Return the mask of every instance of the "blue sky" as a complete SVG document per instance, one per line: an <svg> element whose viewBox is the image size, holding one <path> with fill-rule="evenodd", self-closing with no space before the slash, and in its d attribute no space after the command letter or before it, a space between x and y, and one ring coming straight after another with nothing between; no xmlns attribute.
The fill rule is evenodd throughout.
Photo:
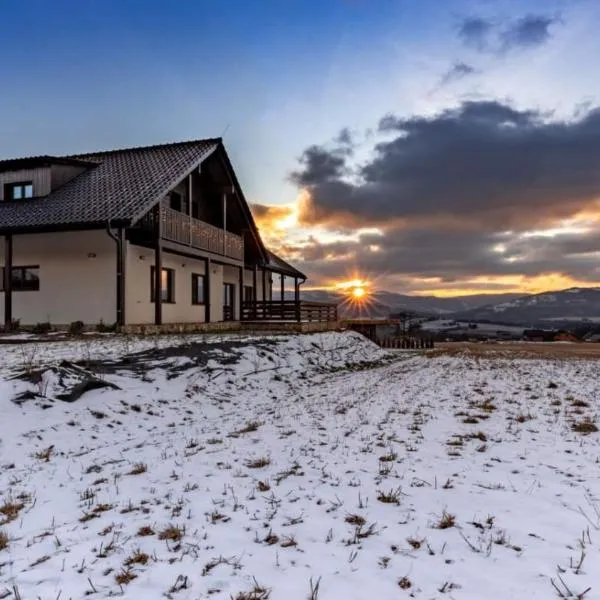
<svg viewBox="0 0 600 600"><path fill-rule="evenodd" d="M549 119L568 121L597 105L600 87L595 57L600 56L600 6L591 0L177 0L3 0L0 24L0 157L79 152L223 135L248 199L253 203L290 206L298 197L299 187L288 180L291 172L299 168L298 160L313 144L327 147L343 127L352 131L353 173L372 158L375 144L387 138L375 132L383 116L430 118L465 102L495 101L522 111L538 111ZM411 239L422 220L409 231L390 213L394 227L375 221L362 227L343 216L297 223L286 235L297 246L286 249L280 235L281 252L300 261L313 277L323 282L332 272L362 270L383 278L386 287L413 292L526 288L527 278L556 276L552 281L582 280L582 273L567 266L552 274L546 264L515 274L513 260L449 276L446 266L432 258L423 276L405 270L393 275L379 263L395 264L392 254L375 262L360 249L368 246L381 255L381 245L373 235L394 241ZM324 195L319 215L330 211L334 203ZM433 240L439 238L441 215L429 231ZM600 272L587 279L600 282ZM499 244L486 239L488 248Z"/></svg>

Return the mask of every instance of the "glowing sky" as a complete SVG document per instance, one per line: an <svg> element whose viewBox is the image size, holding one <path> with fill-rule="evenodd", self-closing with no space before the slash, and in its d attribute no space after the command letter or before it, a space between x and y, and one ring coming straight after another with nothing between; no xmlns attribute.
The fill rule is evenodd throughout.
<svg viewBox="0 0 600 600"><path fill-rule="evenodd" d="M327 286L356 277L369 279L379 288L408 293L450 295L488 291L536 291L600 283L600 98L600 75L595 62L600 53L600 3L587 0L280 0L167 1L163 0L26 0L3 4L0 25L0 67L4 83L0 97L0 157L68 153L222 135L246 194L268 243L310 276L310 287Z"/></svg>

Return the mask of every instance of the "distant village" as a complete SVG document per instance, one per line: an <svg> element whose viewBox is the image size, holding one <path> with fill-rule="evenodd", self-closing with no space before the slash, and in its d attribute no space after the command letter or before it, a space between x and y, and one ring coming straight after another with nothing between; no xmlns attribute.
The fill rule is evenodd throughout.
<svg viewBox="0 0 600 600"><path fill-rule="evenodd" d="M371 331L369 336L382 340L396 339L405 337L430 339L436 342L483 342L506 341L546 342L581 342L600 343L600 324L583 319L574 323L562 323L554 327L529 327L517 325L482 322L470 322L424 316L409 312L391 314L389 318L371 321L378 324Z"/></svg>

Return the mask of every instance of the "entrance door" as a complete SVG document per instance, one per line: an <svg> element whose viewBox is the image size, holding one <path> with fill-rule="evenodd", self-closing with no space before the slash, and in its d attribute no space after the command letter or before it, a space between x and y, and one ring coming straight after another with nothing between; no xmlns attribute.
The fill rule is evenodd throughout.
<svg viewBox="0 0 600 600"><path fill-rule="evenodd" d="M228 321L234 320L235 308L235 285L231 283L223 283L223 320Z"/></svg>

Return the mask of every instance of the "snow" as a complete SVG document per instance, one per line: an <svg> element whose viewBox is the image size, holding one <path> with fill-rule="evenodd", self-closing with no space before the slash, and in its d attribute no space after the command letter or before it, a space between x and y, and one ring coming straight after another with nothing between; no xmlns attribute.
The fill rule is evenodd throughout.
<svg viewBox="0 0 600 600"><path fill-rule="evenodd" d="M33 360L21 346L4 346L0 379L0 524L5 506L16 503L18 515L0 526L9 543L0 553L0 594L17 591L23 599L105 598L115 594L134 599L228 599L259 584L270 591L270 600L305 599L318 581L318 599L413 598L495 599L559 597L552 582L570 599L590 588L584 599L600 597L599 547L600 529L599 435L573 432L572 423L597 418L599 393L596 362L583 360L486 358L438 353L414 356L384 352L354 332L259 338L228 336L125 341L117 336L94 342L93 351L79 341L37 344ZM91 390L71 404L54 398L77 377L77 369L90 370L102 381L119 387ZM183 534L180 541L158 539L169 524ZM32 398L17 405L10 399L27 390ZM118 574L135 575L128 583L115 581ZM82 360L76 368L61 361ZM144 526L150 535L137 535Z"/></svg>

